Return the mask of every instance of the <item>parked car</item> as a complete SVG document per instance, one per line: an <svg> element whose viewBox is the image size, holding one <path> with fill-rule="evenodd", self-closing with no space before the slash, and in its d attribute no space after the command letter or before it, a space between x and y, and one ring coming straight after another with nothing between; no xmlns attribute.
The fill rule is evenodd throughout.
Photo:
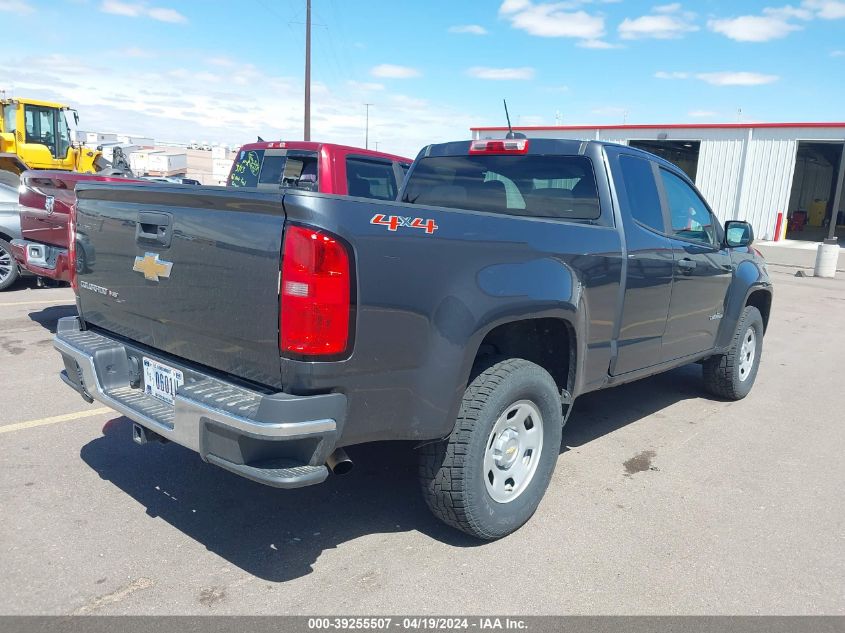
<svg viewBox="0 0 845 633"><path fill-rule="evenodd" d="M256 187L263 190L277 191L281 188L286 188L388 200L394 200L412 160L408 158L371 150L327 143L276 141L251 143L241 147L232 165L227 184L236 187Z"/></svg>
<svg viewBox="0 0 845 633"><path fill-rule="evenodd" d="M0 183L0 291L8 289L16 282L21 273L19 266L14 257L11 244L12 240L20 238L20 211L18 201L18 189L8 184Z"/></svg>
<svg viewBox="0 0 845 633"><path fill-rule="evenodd" d="M509 139L429 145L419 153L400 191L400 201L330 195L290 187L281 191L109 183L79 183L73 233L107 254L75 278L79 316L59 320L55 344L66 365L61 378L87 400L99 400L134 421L134 441L171 440L197 452L206 462L279 489L312 485L350 467L344 447L379 440L416 441L423 494L431 510L446 523L481 539L497 539L521 527L538 507L557 463L563 427L578 396L695 362L702 363L705 388L720 398L735 400L748 395L758 372L773 290L749 223L731 221L723 228L686 174L665 160L633 148L594 141Z"/></svg>

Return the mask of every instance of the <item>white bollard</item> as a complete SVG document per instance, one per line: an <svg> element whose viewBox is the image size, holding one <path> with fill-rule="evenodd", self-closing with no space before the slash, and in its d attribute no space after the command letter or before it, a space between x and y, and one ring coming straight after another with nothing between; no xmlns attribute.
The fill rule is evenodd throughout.
<svg viewBox="0 0 845 633"><path fill-rule="evenodd" d="M815 263L814 276L826 278L834 278L836 273L840 248L836 238L825 239L823 243L819 244Z"/></svg>

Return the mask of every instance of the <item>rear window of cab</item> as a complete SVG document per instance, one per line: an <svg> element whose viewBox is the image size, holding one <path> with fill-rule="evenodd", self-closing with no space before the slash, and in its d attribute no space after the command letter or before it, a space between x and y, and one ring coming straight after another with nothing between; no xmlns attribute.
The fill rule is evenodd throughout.
<svg viewBox="0 0 845 633"><path fill-rule="evenodd" d="M229 185L234 187L291 188L309 191L318 191L318 180L317 153L312 151L296 150L273 150L256 149L252 150L241 150L234 161L229 178Z"/></svg>
<svg viewBox="0 0 845 633"><path fill-rule="evenodd" d="M409 176L402 202L514 215L575 220L595 220L601 216L594 169L588 157L577 155L467 155L421 158Z"/></svg>

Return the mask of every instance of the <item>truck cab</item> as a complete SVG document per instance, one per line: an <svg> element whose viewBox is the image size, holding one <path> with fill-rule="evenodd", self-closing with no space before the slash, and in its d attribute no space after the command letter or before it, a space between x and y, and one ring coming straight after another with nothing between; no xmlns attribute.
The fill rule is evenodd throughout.
<svg viewBox="0 0 845 633"><path fill-rule="evenodd" d="M254 143L242 146L234 160L227 184L234 187L255 187L261 190L277 191L282 188L386 200L395 200L412 159L371 150L327 143L275 141Z"/></svg>
<svg viewBox="0 0 845 633"><path fill-rule="evenodd" d="M18 173L26 169L47 169L92 173L97 170L97 163L102 160L100 152L81 147L74 147L71 130L75 128L78 116L75 110L61 104L29 99L1 99L0 104L0 158L4 169Z"/></svg>

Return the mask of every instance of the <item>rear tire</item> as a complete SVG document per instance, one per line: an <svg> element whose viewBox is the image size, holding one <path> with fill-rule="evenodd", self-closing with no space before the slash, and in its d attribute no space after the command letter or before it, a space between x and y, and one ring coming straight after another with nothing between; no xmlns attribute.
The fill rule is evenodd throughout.
<svg viewBox="0 0 845 633"><path fill-rule="evenodd" d="M0 239L0 291L6 290L16 282L19 276L19 271L17 262L12 252L11 246L7 241Z"/></svg>
<svg viewBox="0 0 845 633"><path fill-rule="evenodd" d="M764 326L762 316L756 307L746 306L741 315L728 353L709 358L702 364L705 389L714 395L730 400L739 400L748 395L756 378L763 349Z"/></svg>
<svg viewBox="0 0 845 633"><path fill-rule="evenodd" d="M542 367L522 359L511 358L492 362L472 380L465 392L454 430L446 440L421 447L419 473L424 497L431 511L445 523L480 539L493 540L507 535L521 527L535 512L549 484L559 453L563 423L560 393L552 377Z"/></svg>

